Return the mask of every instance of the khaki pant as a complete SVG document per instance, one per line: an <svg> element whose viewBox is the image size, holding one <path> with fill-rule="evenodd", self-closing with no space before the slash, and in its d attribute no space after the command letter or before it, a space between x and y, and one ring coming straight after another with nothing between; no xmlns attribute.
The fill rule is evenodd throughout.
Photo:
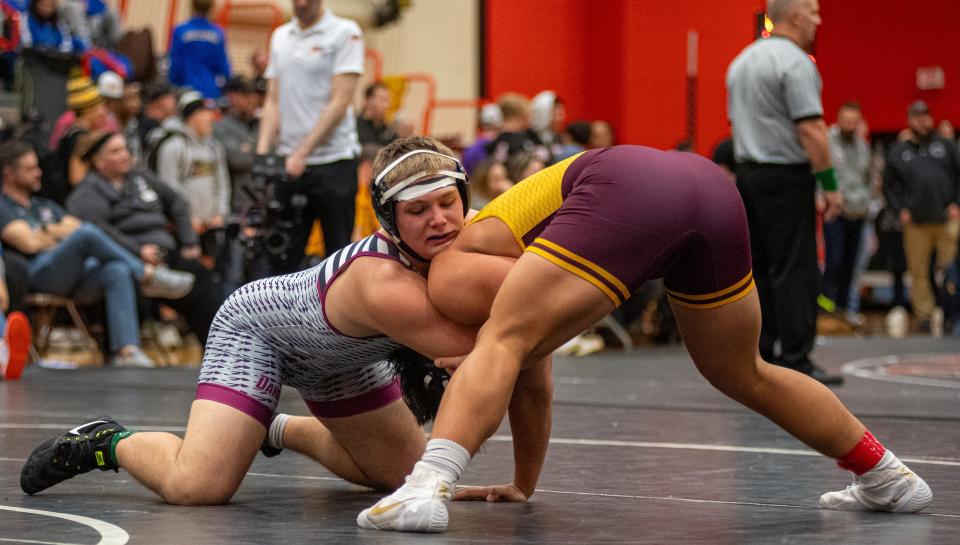
<svg viewBox="0 0 960 545"><path fill-rule="evenodd" d="M911 281L910 293L914 314L921 320L928 320L935 305L934 296L929 277L929 266L932 253L936 249L936 271L941 272L956 258L960 222L951 221L943 224L908 224L904 226L904 249Z"/></svg>

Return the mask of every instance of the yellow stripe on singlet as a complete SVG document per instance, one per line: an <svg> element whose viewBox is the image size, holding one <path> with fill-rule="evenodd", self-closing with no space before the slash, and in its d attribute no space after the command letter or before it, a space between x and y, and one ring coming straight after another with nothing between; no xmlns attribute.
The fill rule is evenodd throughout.
<svg viewBox="0 0 960 545"><path fill-rule="evenodd" d="M697 309L710 309L715 308L735 302L747 296L755 287L755 283L751 278L749 285L742 291L729 298L709 303L699 304L686 302L671 296L670 301L675 304L685 307Z"/></svg>
<svg viewBox="0 0 960 545"><path fill-rule="evenodd" d="M550 241L538 237L535 242L553 250L597 274L609 282L621 292L623 300L629 298L631 294L630 290L617 278L603 268L589 260L570 251Z"/></svg>
<svg viewBox="0 0 960 545"><path fill-rule="evenodd" d="M667 289L665 290L668 294L690 300L705 300L718 298L737 290L743 286L749 281L752 280L752 270L742 279L730 287L712 293L701 295L692 295L674 291Z"/></svg>
<svg viewBox="0 0 960 545"><path fill-rule="evenodd" d="M563 200L561 189L564 174L569 166L581 154L577 154L556 164L544 169L521 181L485 206L468 224L472 224L487 218L493 217L501 220L508 226L521 249L526 248L523 240L524 236L561 207Z"/></svg>
<svg viewBox="0 0 960 545"><path fill-rule="evenodd" d="M526 249L526 251L533 253L570 272L580 277L598 287L606 296L612 300L615 306L618 306L624 302L617 294L605 285L593 275L558 257L540 248L532 246Z"/></svg>

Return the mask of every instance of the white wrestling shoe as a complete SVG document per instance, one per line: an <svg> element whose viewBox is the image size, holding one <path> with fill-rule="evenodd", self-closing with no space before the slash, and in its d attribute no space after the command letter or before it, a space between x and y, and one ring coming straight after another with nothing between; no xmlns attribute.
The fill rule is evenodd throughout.
<svg viewBox="0 0 960 545"><path fill-rule="evenodd" d="M443 481L437 472L418 461L412 474L406 478L406 483L392 494L384 498L372 507L361 512L357 518L358 526L365 529L413 532L427 532L436 533L445 531L448 524L448 507L452 498L453 484Z"/></svg>
<svg viewBox="0 0 960 545"><path fill-rule="evenodd" d="M823 494L820 499L821 508L853 511L871 510L904 513L918 512L930 504L933 498L932 492L926 482L912 471L891 453L887 451L877 468L858 476L854 476L854 482L844 490Z"/></svg>

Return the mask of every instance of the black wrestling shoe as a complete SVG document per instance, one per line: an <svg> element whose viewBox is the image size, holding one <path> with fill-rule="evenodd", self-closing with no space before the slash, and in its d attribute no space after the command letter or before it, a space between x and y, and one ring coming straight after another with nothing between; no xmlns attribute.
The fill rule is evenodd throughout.
<svg viewBox="0 0 960 545"><path fill-rule="evenodd" d="M71 429L59 437L52 438L39 445L29 456L21 471L20 484L23 491L28 494L34 494L75 476L96 469L117 471L119 467L110 460L110 449L113 436L118 433L126 433L126 429L111 418L105 416Z"/></svg>
<svg viewBox="0 0 960 545"><path fill-rule="evenodd" d="M274 457L280 454L284 450L281 448L272 447L269 442L270 434L270 430L274 421L280 413L274 413L269 424L267 426L267 433L260 447L260 452L267 457Z"/></svg>

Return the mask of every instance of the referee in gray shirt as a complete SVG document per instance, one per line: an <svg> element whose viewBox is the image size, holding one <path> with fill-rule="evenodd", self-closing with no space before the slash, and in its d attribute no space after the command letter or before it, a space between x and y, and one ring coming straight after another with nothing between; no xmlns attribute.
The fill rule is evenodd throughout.
<svg viewBox="0 0 960 545"><path fill-rule="evenodd" d="M826 221L840 213L842 202L832 164L820 95L822 83L816 67L808 55L821 21L818 0L767 0L767 13L775 25L771 37L750 44L734 60L727 71L728 116L733 128L734 152L738 163L737 183L744 202L750 228L754 275L760 299L762 314L760 353L764 360L807 374L825 384L840 384L843 377L829 375L814 365L809 355L814 345L819 284L815 234L815 210L823 211Z"/></svg>

